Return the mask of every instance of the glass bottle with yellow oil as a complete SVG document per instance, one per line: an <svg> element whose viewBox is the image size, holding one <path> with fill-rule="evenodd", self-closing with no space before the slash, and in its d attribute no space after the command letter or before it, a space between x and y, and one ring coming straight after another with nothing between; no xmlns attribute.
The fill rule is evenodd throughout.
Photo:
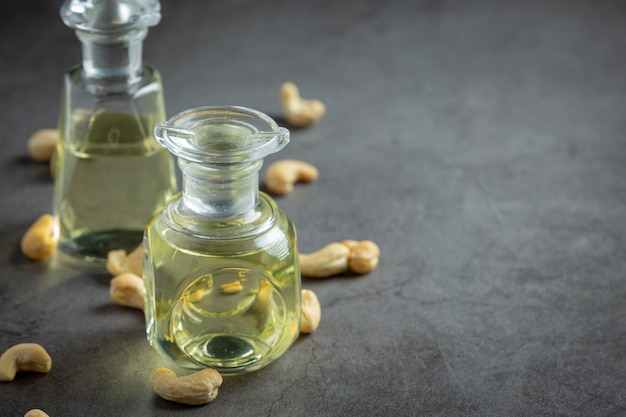
<svg viewBox="0 0 626 417"><path fill-rule="evenodd" d="M289 142L289 132L265 114L243 107L200 107L183 112L155 126L155 135L160 143L177 156L183 179L183 193L172 199L147 227L144 242L147 254L145 263L146 305L145 310L148 340L157 350L184 368L212 367L224 374L246 373L263 367L284 353L298 336L301 311L300 291L300 276L295 227L271 198L257 188L262 158L283 148Z"/></svg>
<svg viewBox="0 0 626 417"><path fill-rule="evenodd" d="M61 16L65 24L74 29L82 44L83 62L71 70L65 76L59 124L60 139L57 148L54 203L54 212L60 239L60 250L87 261L103 261L111 249L131 250L141 243L145 227L154 215L176 191L176 180L172 156L157 143L152 134L154 124L166 120L161 79L157 70L142 62L142 43L148 32L148 27L156 25L160 19L160 3L154 0L66 0L61 9Z"/></svg>

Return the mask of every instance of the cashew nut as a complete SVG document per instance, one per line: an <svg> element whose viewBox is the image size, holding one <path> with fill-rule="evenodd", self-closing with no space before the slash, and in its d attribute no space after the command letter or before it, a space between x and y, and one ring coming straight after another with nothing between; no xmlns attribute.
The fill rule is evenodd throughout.
<svg viewBox="0 0 626 417"><path fill-rule="evenodd" d="M334 242L327 245L323 248L310 254L299 254L301 274L304 276L320 278L327 277L346 271L348 268L348 262L350 251L348 247L341 243Z"/></svg>
<svg viewBox="0 0 626 417"><path fill-rule="evenodd" d="M373 241L365 240L366 241L357 242L357 244L351 247L348 263L350 269L357 274L364 274L375 269L378 264L380 253L380 249ZM347 242L353 242L352 240Z"/></svg>
<svg viewBox="0 0 626 417"><path fill-rule="evenodd" d="M21 250L24 255L33 260L42 260L52 255L56 249L58 244L58 238L55 232L55 227L54 218L49 214L44 214L37 219L30 227L24 235L21 241Z"/></svg>
<svg viewBox="0 0 626 417"><path fill-rule="evenodd" d="M24 417L48 417L50 416L43 411L39 409L32 409L25 414Z"/></svg>
<svg viewBox="0 0 626 417"><path fill-rule="evenodd" d="M341 243L331 243L316 252L309 254L299 254L301 272L302 276L318 278L328 277L337 274L350 270L358 274L364 274L373 270L378 264L380 253L379 247L373 242L368 240L364 241L346 240Z"/></svg>
<svg viewBox="0 0 626 417"><path fill-rule="evenodd" d="M34 343L22 343L11 347L0 356L0 381L13 381L17 372L35 372L46 373L50 371L52 362L50 356L41 345Z"/></svg>
<svg viewBox="0 0 626 417"><path fill-rule="evenodd" d="M32 159L39 162L46 162L50 161L56 146L59 135L58 129L40 129L33 133L29 139L28 144L27 144L29 153Z"/></svg>
<svg viewBox="0 0 626 417"><path fill-rule="evenodd" d="M284 112L285 118L289 124L295 127L304 127L319 120L326 113L326 107L320 100L305 100L301 98L298 87L292 82L286 82L281 85L280 94L281 104Z"/></svg>
<svg viewBox="0 0 626 417"><path fill-rule="evenodd" d="M113 301L119 305L144 310L144 304L145 286L142 278L132 273L124 273L112 279L110 285L110 296Z"/></svg>
<svg viewBox="0 0 626 417"><path fill-rule="evenodd" d="M244 289L242 282L242 280L237 280L221 285L221 287L222 291L227 294L234 294L240 292Z"/></svg>
<svg viewBox="0 0 626 417"><path fill-rule="evenodd" d="M269 191L276 195L283 195L289 193L293 190L293 184L297 182L312 182L316 180L319 174L316 167L308 163L302 161L285 159L277 161L271 164L266 171L265 184Z"/></svg>
<svg viewBox="0 0 626 417"><path fill-rule="evenodd" d="M152 379L154 391L162 398L166 400L185 404L196 405L206 404L215 399L218 393L218 389L221 385L223 381L222 377L216 370L209 368L202 370L186 376L177 377L174 372L166 368L159 368L154 373Z"/></svg>
<svg viewBox="0 0 626 417"><path fill-rule="evenodd" d="M301 289L302 307L302 313L300 329L300 333L311 333L318 328L321 318L321 307L317 296L312 290L306 289Z"/></svg>
<svg viewBox="0 0 626 417"><path fill-rule="evenodd" d="M107 257L106 269L114 276L129 272L141 277L143 273L143 259L144 255L143 248L143 244L141 244L129 254L124 250L115 250L108 252Z"/></svg>

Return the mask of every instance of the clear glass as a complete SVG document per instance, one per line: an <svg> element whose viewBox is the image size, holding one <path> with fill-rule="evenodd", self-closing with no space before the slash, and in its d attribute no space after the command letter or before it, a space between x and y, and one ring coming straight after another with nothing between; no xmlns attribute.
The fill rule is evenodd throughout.
<svg viewBox="0 0 626 417"><path fill-rule="evenodd" d="M131 250L141 243L145 227L154 215L177 190L175 171L172 156L151 135L154 125L165 120L165 114L162 84L159 72L147 65L141 65L141 44L147 33L146 25L158 23L158 9L146 9L143 20L138 14L142 9L131 5L142 1L99 2L72 0L65 3L60 13L68 25L76 29L83 46L83 63L69 71L65 77L59 124L60 139L58 143L53 211L58 225L61 250L84 260L103 262L110 250L119 249Z"/></svg>
<svg viewBox="0 0 626 417"><path fill-rule="evenodd" d="M263 156L281 149L288 141L288 133L267 116L249 109L234 107L203 107L184 112L155 127L155 134L160 142L177 156L183 176L183 189L147 227L144 242L146 249L145 272L146 296L145 311L148 341L162 354L183 367L194 369L211 367L225 374L245 373L261 368L282 355L298 336L301 312L300 276L295 227L270 197L258 191L258 176Z"/></svg>

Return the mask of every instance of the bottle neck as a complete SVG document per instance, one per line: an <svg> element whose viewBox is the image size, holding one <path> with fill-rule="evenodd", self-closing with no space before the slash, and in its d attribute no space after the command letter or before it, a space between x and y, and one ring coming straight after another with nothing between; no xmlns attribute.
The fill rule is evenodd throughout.
<svg viewBox="0 0 626 417"><path fill-rule="evenodd" d="M196 213L208 217L231 217L243 214L253 209L257 203L258 197L259 171L262 165L262 159L246 164L228 164L212 165L195 163L179 158L178 163L183 175L183 189L182 193L184 205Z"/></svg>
<svg viewBox="0 0 626 417"><path fill-rule="evenodd" d="M82 31L77 31L77 36L82 43L83 65L83 75L88 82L99 84L106 83L111 80L118 82L123 80L125 85L133 85L141 79L142 71L142 52L143 40L147 34L147 29L139 29L131 32L115 36L98 34Z"/></svg>

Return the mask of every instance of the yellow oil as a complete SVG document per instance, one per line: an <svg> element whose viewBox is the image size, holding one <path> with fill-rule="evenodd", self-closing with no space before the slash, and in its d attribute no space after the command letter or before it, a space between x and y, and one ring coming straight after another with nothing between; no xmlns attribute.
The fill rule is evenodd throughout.
<svg viewBox="0 0 626 417"><path fill-rule="evenodd" d="M229 236L228 230L236 228L240 225L215 222L204 226L209 227L213 236L209 240L195 232L193 237L188 230L178 230L166 219L167 215L155 218L147 229L145 245L150 248L146 266L146 314L148 338L153 346L180 366L193 369L210 366L225 374L243 373L261 368L285 352L298 336L301 311L300 302L300 280L294 227L281 212L269 227L266 221L261 233L250 233L242 237Z"/></svg>
<svg viewBox="0 0 626 417"><path fill-rule="evenodd" d="M69 133L75 135L68 140L60 141L57 151L57 164L54 211L59 225L60 248L66 252L87 260L104 260L109 251L115 249L131 250L141 243L144 229L155 213L159 211L176 190L176 180L171 156L167 150L159 146L151 135L150 125L154 118L140 118L120 113L84 114L73 115ZM66 134L62 128L62 135Z"/></svg>

